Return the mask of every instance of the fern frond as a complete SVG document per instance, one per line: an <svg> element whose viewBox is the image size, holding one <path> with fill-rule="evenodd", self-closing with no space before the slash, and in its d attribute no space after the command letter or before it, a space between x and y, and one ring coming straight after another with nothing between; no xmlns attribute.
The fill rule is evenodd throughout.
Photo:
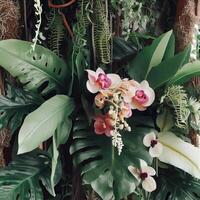
<svg viewBox="0 0 200 200"><path fill-rule="evenodd" d="M174 86L168 87L165 91L163 98L162 96L161 102L163 102L163 101L170 106L172 106L174 110L176 123L176 126L180 128L185 128L187 125L188 118L190 114L190 110L188 108L188 98L186 92L181 85L174 85Z"/></svg>
<svg viewBox="0 0 200 200"><path fill-rule="evenodd" d="M97 0L95 1L94 2L94 35L95 47L97 52L97 56L100 60L102 63L107 64L111 62L111 49L110 45L111 39L110 27L108 18L106 2L108 0L101 1L103 0Z"/></svg>
<svg viewBox="0 0 200 200"><path fill-rule="evenodd" d="M56 54L61 57L60 48L61 50L61 44L64 38L65 30L64 26L62 22L62 18L56 10L57 9L51 9L49 13L48 20L48 24L47 26L49 30L49 36L48 40L49 42L49 46L50 50L51 50Z"/></svg>

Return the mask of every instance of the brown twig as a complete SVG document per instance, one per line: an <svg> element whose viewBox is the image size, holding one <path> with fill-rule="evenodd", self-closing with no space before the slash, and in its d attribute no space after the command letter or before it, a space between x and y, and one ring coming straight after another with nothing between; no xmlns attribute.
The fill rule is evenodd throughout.
<svg viewBox="0 0 200 200"><path fill-rule="evenodd" d="M48 0L48 6L51 8L57 9L66 8L70 6L71 5L76 2L76 0L72 0L67 3L63 4L54 4L53 5L52 0ZM68 32L71 37L73 38L74 35L72 29L71 29L67 19L65 15L61 12L59 13L61 14L63 21L64 25Z"/></svg>

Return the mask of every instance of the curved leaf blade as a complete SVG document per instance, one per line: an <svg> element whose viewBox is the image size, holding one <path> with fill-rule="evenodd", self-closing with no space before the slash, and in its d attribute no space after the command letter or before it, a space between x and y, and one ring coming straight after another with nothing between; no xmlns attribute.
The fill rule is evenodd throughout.
<svg viewBox="0 0 200 200"><path fill-rule="evenodd" d="M193 62L192 62L184 65L170 80L168 84L182 84L190 80L192 77L200 75L200 61L198 60Z"/></svg>
<svg viewBox="0 0 200 200"><path fill-rule="evenodd" d="M187 55L190 50L191 49L187 48L182 52L180 53L168 60L162 62L157 66L153 68L150 72L147 77L147 80L152 88L154 88L154 89L159 87L166 83L166 82L170 80L170 79L180 68L183 64Z"/></svg>
<svg viewBox="0 0 200 200"><path fill-rule="evenodd" d="M9 39L11 40L6 40L0 41L0 65L6 70L13 76L19 79L19 81L23 84L25 89L32 91L37 91L38 88L44 84L48 85L43 89L42 94L46 93L52 90L62 90L68 79L69 74L66 65L62 59L55 54L49 50L37 44L35 51L31 51L31 42L22 41L13 39Z"/></svg>
<svg viewBox="0 0 200 200"><path fill-rule="evenodd" d="M141 52L137 54L137 55L134 59L129 65L129 70L128 72L131 78L135 79L136 81L140 82L146 78L148 74L154 66L156 66L161 63L162 60L165 54L165 51L167 47L169 40L172 34L172 31L169 31L153 41L153 42L150 46L143 48Z"/></svg>
<svg viewBox="0 0 200 200"><path fill-rule="evenodd" d="M56 95L42 104L40 107L26 117L22 126L19 132L18 141L19 146L18 153L19 154L25 153L31 151L36 148L43 142L52 136L59 125L71 114L74 109L75 106L73 100L67 96L63 95Z"/></svg>
<svg viewBox="0 0 200 200"><path fill-rule="evenodd" d="M191 144L184 141L179 138L174 134L171 132L163 132L158 135L158 138L160 142L163 146L163 151L161 155L157 158L162 162L167 163L176 167L179 168L195 177L200 179L200 156L199 158L200 153L200 149L196 147Z"/></svg>

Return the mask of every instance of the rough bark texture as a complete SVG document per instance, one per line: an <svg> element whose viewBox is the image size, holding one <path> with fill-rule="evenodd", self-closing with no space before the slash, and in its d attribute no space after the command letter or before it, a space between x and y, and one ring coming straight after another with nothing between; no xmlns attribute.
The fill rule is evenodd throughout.
<svg viewBox="0 0 200 200"><path fill-rule="evenodd" d="M195 33L195 24L200 24L200 1L198 0L178 0L177 8L176 21L174 29L175 31L176 38L176 42L177 46L176 47L176 51L179 52L189 45L192 44L193 36ZM191 141L195 146L199 146L199 139L196 133L192 130L191 129L190 136ZM199 87L200 83L200 78L196 77L191 83L194 87L198 85Z"/></svg>
<svg viewBox="0 0 200 200"><path fill-rule="evenodd" d="M19 6L18 1L12 0L0 0L0 40L2 40L14 38L19 38L20 32L20 10ZM4 149L9 146L9 144L11 137L10 133L8 129L5 128L0 130L0 167L4 167L5 165L4 153ZM0 94L4 95L4 82L3 71L4 70L0 69Z"/></svg>
<svg viewBox="0 0 200 200"><path fill-rule="evenodd" d="M177 52L181 51L190 44L191 44L193 37L193 36L195 29L195 25L200 19L200 5L199 7L200 2L197 0L178 0L177 8L176 21L174 29L176 37L176 41L177 47L176 45Z"/></svg>

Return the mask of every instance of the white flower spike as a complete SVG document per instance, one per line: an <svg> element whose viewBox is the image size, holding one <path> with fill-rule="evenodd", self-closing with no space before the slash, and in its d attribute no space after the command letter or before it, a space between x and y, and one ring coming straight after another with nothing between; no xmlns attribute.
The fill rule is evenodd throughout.
<svg viewBox="0 0 200 200"><path fill-rule="evenodd" d="M152 176L154 176L156 174L155 170L151 167L147 165L147 164L144 160L140 160L140 163L141 169L136 168L133 166L129 166L128 169L133 176L139 181L142 183L142 186L145 191L150 192L154 191L156 188L157 187L156 182Z"/></svg>
<svg viewBox="0 0 200 200"><path fill-rule="evenodd" d="M146 147L150 147L149 149L149 153L151 156L152 157L159 157L161 155L163 148L162 144L160 143L156 137L156 134L153 132L150 133L146 135L145 136L143 139L143 143Z"/></svg>

